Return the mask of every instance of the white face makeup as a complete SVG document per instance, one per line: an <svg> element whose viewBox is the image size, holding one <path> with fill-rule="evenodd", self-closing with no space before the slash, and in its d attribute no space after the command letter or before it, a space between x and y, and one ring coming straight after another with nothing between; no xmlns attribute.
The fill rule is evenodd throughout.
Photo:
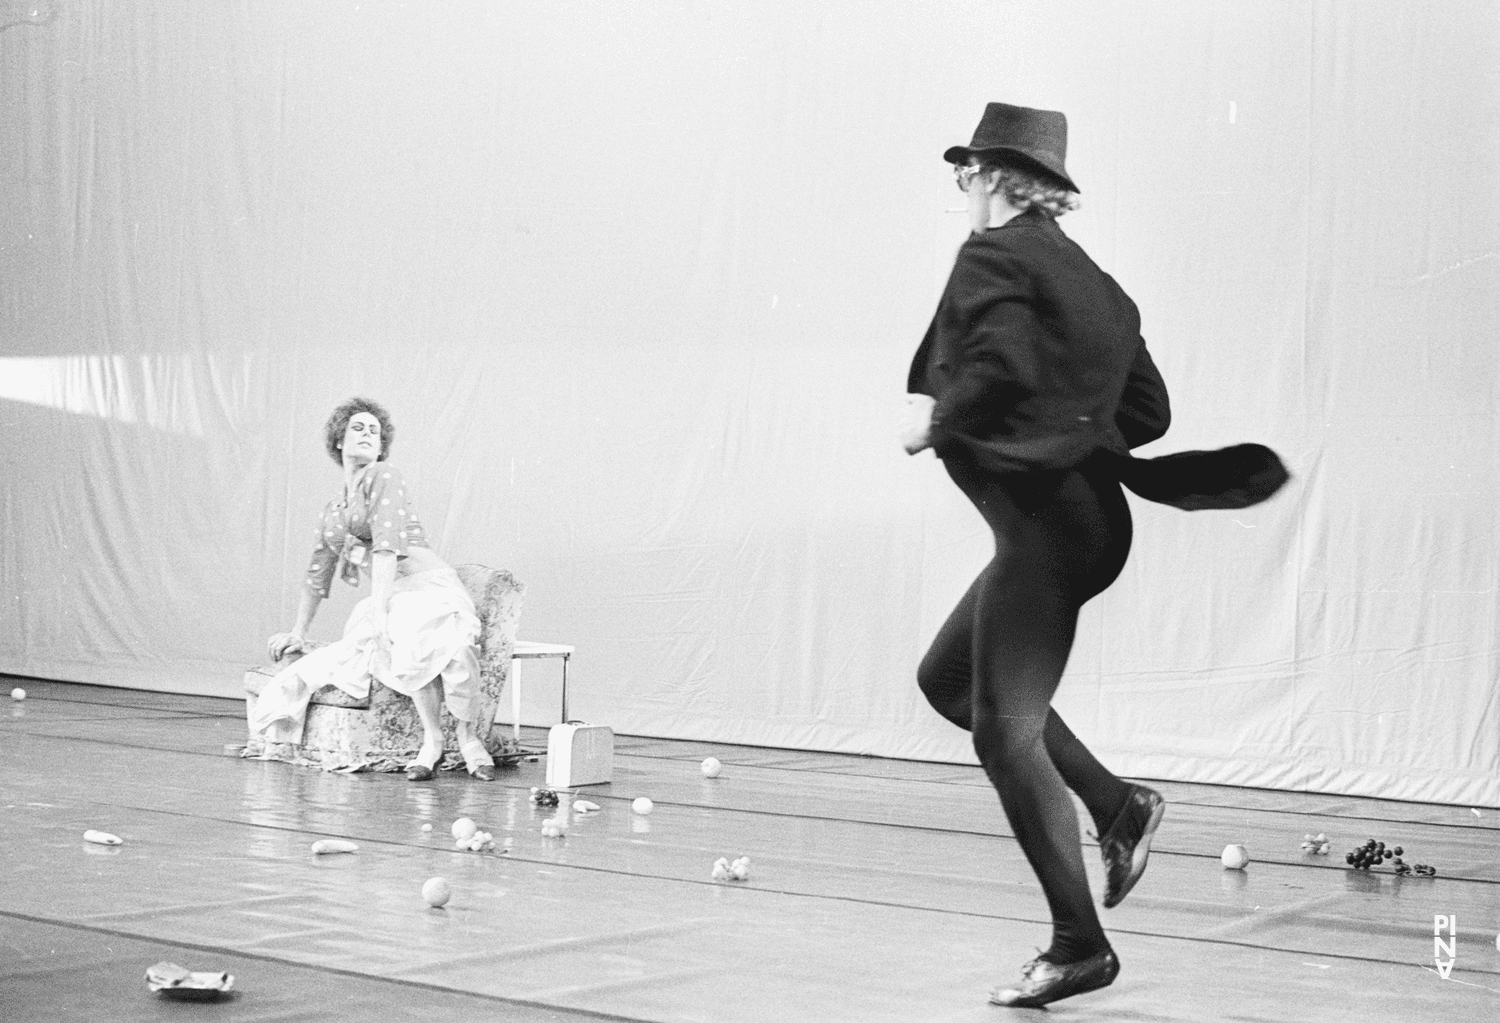
<svg viewBox="0 0 1500 1023"><path fill-rule="evenodd" d="M969 176L966 184L959 177L967 197L971 228L975 233L983 232L990 224L990 189L986 180L988 176L979 170L979 163L971 157L966 166L962 167L960 173Z"/></svg>
<svg viewBox="0 0 1500 1023"><path fill-rule="evenodd" d="M379 459L382 441L380 423L374 415L366 412L360 412L351 416L345 431L342 449L342 456L346 463L352 461L358 464L365 464Z"/></svg>

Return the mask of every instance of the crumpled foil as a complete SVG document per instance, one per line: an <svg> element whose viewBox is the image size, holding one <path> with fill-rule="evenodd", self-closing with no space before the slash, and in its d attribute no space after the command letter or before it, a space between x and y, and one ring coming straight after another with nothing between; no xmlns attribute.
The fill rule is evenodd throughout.
<svg viewBox="0 0 1500 1023"><path fill-rule="evenodd" d="M174 963L162 961L148 968L145 977L150 991L181 999L209 1000L231 991L235 978L227 972L190 971Z"/></svg>

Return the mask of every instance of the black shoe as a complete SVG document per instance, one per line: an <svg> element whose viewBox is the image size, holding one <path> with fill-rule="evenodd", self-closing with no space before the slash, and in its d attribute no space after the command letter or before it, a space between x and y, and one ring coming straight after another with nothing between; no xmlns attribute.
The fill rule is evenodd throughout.
<svg viewBox="0 0 1500 1023"><path fill-rule="evenodd" d="M476 738L471 738L460 743L460 752L464 759L466 769L470 775L481 781L493 781L497 777L493 761L483 742Z"/></svg>
<svg viewBox="0 0 1500 1023"><path fill-rule="evenodd" d="M1143 786L1131 785L1129 797L1110 828L1099 840L1100 853L1104 863L1106 879L1103 906L1112 908L1120 903L1131 890L1144 872L1149 854L1151 841L1164 813L1165 801L1159 793Z"/></svg>
<svg viewBox="0 0 1500 1023"><path fill-rule="evenodd" d="M432 780L435 776L444 757L444 752L440 750L431 764L424 763L422 759L422 751L419 750L417 758L407 764L405 770L408 780L414 782L423 782Z"/></svg>
<svg viewBox="0 0 1500 1023"><path fill-rule="evenodd" d="M1015 987L993 989L989 997L989 1002L996 1005L1018 1007L1038 1007L1067 997L1109 986L1119 973L1119 962L1111 949L1079 962L1070 964L1055 964L1040 958L1028 962L1022 969L1022 981Z"/></svg>

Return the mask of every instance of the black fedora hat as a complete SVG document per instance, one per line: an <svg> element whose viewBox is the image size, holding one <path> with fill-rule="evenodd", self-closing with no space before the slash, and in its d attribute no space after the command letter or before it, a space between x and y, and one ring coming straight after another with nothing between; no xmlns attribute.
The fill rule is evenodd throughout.
<svg viewBox="0 0 1500 1023"><path fill-rule="evenodd" d="M996 102L987 103L985 111L969 145L951 147L944 154L944 159L955 164L966 162L973 155L983 160L985 156L1005 154L1018 159L1019 163L1039 169L1060 180L1070 191L1081 191L1067 174L1065 167L1067 132L1066 116L1061 112L1035 109Z"/></svg>

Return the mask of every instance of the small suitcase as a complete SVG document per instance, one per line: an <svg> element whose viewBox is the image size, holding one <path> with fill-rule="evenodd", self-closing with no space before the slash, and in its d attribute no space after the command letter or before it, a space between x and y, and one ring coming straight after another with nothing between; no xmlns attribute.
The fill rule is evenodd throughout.
<svg viewBox="0 0 1500 1023"><path fill-rule="evenodd" d="M549 731L546 770L546 784L553 788L572 788L577 786L610 783L612 775L613 733L609 727L578 722L554 725Z"/></svg>

